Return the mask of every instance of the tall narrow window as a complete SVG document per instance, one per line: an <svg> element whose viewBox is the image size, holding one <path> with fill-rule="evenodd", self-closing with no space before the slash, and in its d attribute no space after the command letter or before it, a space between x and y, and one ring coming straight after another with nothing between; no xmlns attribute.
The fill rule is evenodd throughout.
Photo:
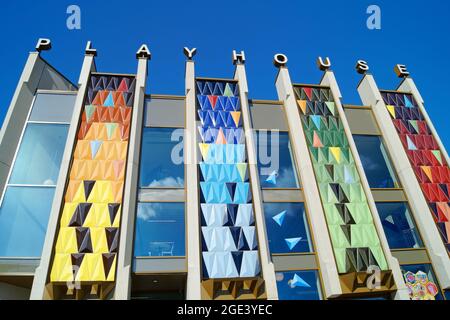
<svg viewBox="0 0 450 320"><path fill-rule="evenodd" d="M268 240L271 254L292 253L297 253L312 252L312 245L309 233L307 217L303 203L264 203L264 210Z"/></svg>
<svg viewBox="0 0 450 320"><path fill-rule="evenodd" d="M379 136L361 135L353 135L353 138L356 144L367 179L371 188L399 188L400 186L386 149L385 149L384 145Z"/></svg>
<svg viewBox="0 0 450 320"><path fill-rule="evenodd" d="M403 202L391 202L387 203L377 203L376 205L389 245L390 249L418 248L423 247L423 245L414 222L410 214L407 204Z"/></svg>
<svg viewBox="0 0 450 320"><path fill-rule="evenodd" d="M300 186L295 168L293 154L289 138L289 134L286 132L259 130L257 133L257 152L258 166L261 188L299 188Z"/></svg>
<svg viewBox="0 0 450 320"><path fill-rule="evenodd" d="M278 291L278 296L279 300L321 300L319 280L317 271L313 270L310 271L300 271L278 272L276 274L277 287Z"/></svg>
<svg viewBox="0 0 450 320"><path fill-rule="evenodd" d="M0 199L0 257L17 257L40 258L45 236L61 162L65 147L70 119L72 115L76 95L68 93L55 94L43 93L37 93L29 118L26 123L22 139L16 155L4 193Z"/></svg>
<svg viewBox="0 0 450 320"><path fill-rule="evenodd" d="M185 218L184 203L138 203L136 227L134 255L137 256L185 256Z"/></svg>
<svg viewBox="0 0 450 320"><path fill-rule="evenodd" d="M147 127L143 130L140 172L140 188L184 188L184 183L183 142L183 129L171 128L161 128Z"/></svg>

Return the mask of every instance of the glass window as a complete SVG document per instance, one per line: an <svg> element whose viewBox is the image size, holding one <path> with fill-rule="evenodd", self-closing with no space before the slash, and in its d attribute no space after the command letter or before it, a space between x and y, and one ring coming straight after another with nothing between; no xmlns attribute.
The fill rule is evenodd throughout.
<svg viewBox="0 0 450 320"><path fill-rule="evenodd" d="M76 98L76 94L51 94L37 93L30 117L29 121L57 122L65 122L70 123Z"/></svg>
<svg viewBox="0 0 450 320"><path fill-rule="evenodd" d="M294 165L293 155L288 133L284 132L263 130L258 130L257 135L258 155L257 153L259 175L262 188L299 188L300 184L298 180L296 171Z"/></svg>
<svg viewBox="0 0 450 320"><path fill-rule="evenodd" d="M276 272L276 279L277 283L278 295L279 300L320 300L321 298L320 292L319 290L320 286L317 271L314 270L310 271L302 271L280 272Z"/></svg>
<svg viewBox="0 0 450 320"><path fill-rule="evenodd" d="M184 172L183 149L183 129L169 128L149 128L145 127L143 131L140 171L140 187L169 187L180 188L184 187Z"/></svg>
<svg viewBox="0 0 450 320"><path fill-rule="evenodd" d="M30 123L27 126L15 161L9 184L56 185L56 183L68 133L68 125L50 124L38 124Z"/></svg>
<svg viewBox="0 0 450 320"><path fill-rule="evenodd" d="M435 277L434 273L430 264L417 264L413 265L402 265L401 268L405 283L409 291L410 296L412 300L443 300L443 297Z"/></svg>
<svg viewBox="0 0 450 320"><path fill-rule="evenodd" d="M386 203L376 203L377 208L389 245L391 249L414 248L419 248L424 246L421 240L417 229L412 218L407 205L405 202L390 202Z"/></svg>
<svg viewBox="0 0 450 320"><path fill-rule="evenodd" d="M354 140L368 181L371 188L399 188L400 186L386 149L379 136L361 135L353 135Z"/></svg>
<svg viewBox="0 0 450 320"><path fill-rule="evenodd" d="M307 219L305 209L303 203L264 203L264 210L269 246L271 253L291 253L312 252L312 244L310 238Z"/></svg>
<svg viewBox="0 0 450 320"><path fill-rule="evenodd" d="M138 203L134 255L137 256L185 256L185 214L184 203Z"/></svg>
<svg viewBox="0 0 450 320"><path fill-rule="evenodd" d="M7 257L40 257L47 228L48 220L54 193L54 187L13 187L11 186L7 188L0 211L0 256Z"/></svg>

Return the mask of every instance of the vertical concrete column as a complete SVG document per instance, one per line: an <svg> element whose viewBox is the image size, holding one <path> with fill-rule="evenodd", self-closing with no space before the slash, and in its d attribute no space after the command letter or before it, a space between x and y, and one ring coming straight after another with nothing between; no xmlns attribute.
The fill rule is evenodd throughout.
<svg viewBox="0 0 450 320"><path fill-rule="evenodd" d="M116 282L114 297L117 300L125 300L130 299L131 289L131 272L133 256L134 236L138 187L140 154L144 111L145 94L147 75L147 69L149 56L138 57L138 64L136 78L136 83L134 100L131 123L129 140L129 144L124 191L120 232L120 240L117 265Z"/></svg>
<svg viewBox="0 0 450 320"><path fill-rule="evenodd" d="M287 120L292 139L291 143L295 157L296 165L298 169L302 183L305 200L308 206L310 224L312 229L311 232L313 236L317 254L316 254L321 274L324 290L323 294L325 298L332 298L342 294L338 272L324 213L312 163L310 157L305 135L302 126L293 88L287 67L283 66L279 68L276 84L279 100L283 101Z"/></svg>
<svg viewBox="0 0 450 320"><path fill-rule="evenodd" d="M414 82L412 78L408 77L401 82L398 88L399 91L408 92L412 94L418 105L428 125L441 150L441 152L445 157L447 163L450 163L448 153L437 132L424 106L424 101Z"/></svg>
<svg viewBox="0 0 450 320"><path fill-rule="evenodd" d="M201 300L201 279L200 232L199 211L198 176L197 164L199 163L199 158L197 144L196 102L196 98L194 60L187 60L185 72L186 119L184 143L185 159L186 181L185 187L186 189L186 227L187 233L186 237L187 245L187 259L188 269L186 291L186 300Z"/></svg>
<svg viewBox="0 0 450 320"><path fill-rule="evenodd" d="M11 165L20 140L21 135L32 105L33 99L38 86L45 63L40 57L38 52L31 52L28 57L14 94L3 122L0 132L0 196L6 184Z"/></svg>
<svg viewBox="0 0 450 320"><path fill-rule="evenodd" d="M266 292L268 300L278 300L278 294L276 282L274 265L271 259L268 243L262 200L262 196L257 165L257 156L256 145L254 138L248 101L248 88L245 68L244 64L237 62L236 66L234 78L239 81L239 92L241 103L241 108L243 124L245 132L246 146L248 158L248 163L250 182L253 199L253 205L255 217L257 233L259 242L259 250L261 267L264 279Z"/></svg>
<svg viewBox="0 0 450 320"><path fill-rule="evenodd" d="M80 118L90 75L90 73L96 70L94 58L96 54L90 53L86 53L84 59L78 83L79 87L70 124L65 148L62 159L53 201L43 248L39 267L36 269L30 297L31 300L50 299L51 293L47 291L46 286L57 228L59 224L59 220L61 205L64 200L64 191L69 171L72 155L74 149L77 136L78 123Z"/></svg>
<svg viewBox="0 0 450 320"><path fill-rule="evenodd" d="M373 113L382 133L383 139L388 150L404 191L408 198L410 207L425 245L428 249L428 252L438 279L443 288L450 288L450 260L444 245L437 229L429 208L418 181L404 149L376 83L372 75L366 74L359 85L358 90L363 104L372 106ZM422 102L420 95L415 96L416 100Z"/></svg>
<svg viewBox="0 0 450 320"><path fill-rule="evenodd" d="M342 106L341 101L342 96L335 77L333 71L326 71L320 85L329 86L331 90L343 125L356 166L360 176L361 181L367 200L378 235L389 267L392 271L397 289L395 300L409 300L409 294L405 285L398 260L394 258L391 252L375 203L361 160L354 141L352 137L351 131Z"/></svg>

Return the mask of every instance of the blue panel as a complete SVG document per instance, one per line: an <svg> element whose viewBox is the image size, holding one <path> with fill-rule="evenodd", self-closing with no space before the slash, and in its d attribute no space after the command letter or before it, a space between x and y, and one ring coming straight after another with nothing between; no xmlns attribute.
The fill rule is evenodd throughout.
<svg viewBox="0 0 450 320"><path fill-rule="evenodd" d="M67 137L68 125L48 124L33 124L27 125L16 159L9 183L12 184L52 185L56 185L61 161Z"/></svg>
<svg viewBox="0 0 450 320"><path fill-rule="evenodd" d="M202 144L200 145L203 161L199 165L200 204L201 210L200 214L201 224L203 277L219 279L228 278L245 278L259 276L260 272L259 254L253 212L251 192L248 180L244 135L241 121L236 125L230 112L237 110L240 106L236 96L238 85L221 82L207 82L197 81L198 95L197 101L198 119L201 124L199 131ZM210 95L205 99L201 95ZM212 106L210 110L208 103Z"/></svg>
<svg viewBox="0 0 450 320"><path fill-rule="evenodd" d="M53 199L54 191L54 187L8 187L6 191L0 211L0 257L32 257L36 258L40 257L47 228L48 220Z"/></svg>
<svg viewBox="0 0 450 320"><path fill-rule="evenodd" d="M279 300L320 300L321 296L319 290L319 281L317 271L293 271L289 272L277 272L276 275L278 294Z"/></svg>
<svg viewBox="0 0 450 320"><path fill-rule="evenodd" d="M166 128L144 128L141 148L140 179L140 187L184 187L184 173L183 154L182 150L183 144L182 134L184 129Z"/></svg>
<svg viewBox="0 0 450 320"><path fill-rule="evenodd" d="M303 203L264 203L264 212L265 218L270 251L272 253L297 253L312 252L312 243L309 234L307 218ZM289 243L294 244L296 238L302 238L290 250ZM286 239L292 239L292 241L286 241Z"/></svg>
<svg viewBox="0 0 450 320"><path fill-rule="evenodd" d="M134 256L185 256L185 210L184 203L138 203L137 214L135 239Z"/></svg>

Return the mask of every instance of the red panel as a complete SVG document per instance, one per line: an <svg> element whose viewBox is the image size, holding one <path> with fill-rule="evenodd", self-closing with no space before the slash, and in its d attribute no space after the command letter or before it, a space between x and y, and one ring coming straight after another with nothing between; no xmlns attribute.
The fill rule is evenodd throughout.
<svg viewBox="0 0 450 320"><path fill-rule="evenodd" d="M419 133L422 134L428 134L427 126L425 121L418 121Z"/></svg>
<svg viewBox="0 0 450 320"><path fill-rule="evenodd" d="M425 149L425 145L424 136L422 135L415 135L415 144L418 149L421 150Z"/></svg>

